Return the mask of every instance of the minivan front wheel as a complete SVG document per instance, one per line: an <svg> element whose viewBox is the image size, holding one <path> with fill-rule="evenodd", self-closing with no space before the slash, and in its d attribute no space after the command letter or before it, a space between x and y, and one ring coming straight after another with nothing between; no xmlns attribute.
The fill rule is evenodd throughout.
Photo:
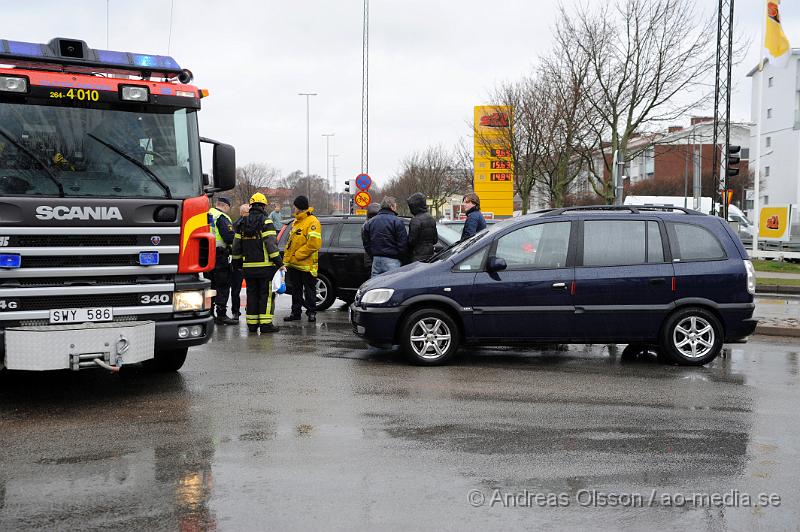
<svg viewBox="0 0 800 532"><path fill-rule="evenodd" d="M404 322L402 333L401 344L405 353L413 362L423 365L438 365L443 364L453 357L458 347L459 341L459 332L456 323L447 313L437 309L421 309L410 314Z"/></svg>
<svg viewBox="0 0 800 532"><path fill-rule="evenodd" d="M710 312L701 308L686 308L679 310L669 317L662 333L662 349L672 360L681 365L703 365L711 361L718 356L721 350L723 341L722 327L718 319Z"/></svg>

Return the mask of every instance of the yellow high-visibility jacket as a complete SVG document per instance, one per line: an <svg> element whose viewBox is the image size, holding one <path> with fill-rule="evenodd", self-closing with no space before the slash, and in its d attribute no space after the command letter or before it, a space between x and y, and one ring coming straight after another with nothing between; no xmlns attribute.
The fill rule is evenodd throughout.
<svg viewBox="0 0 800 532"><path fill-rule="evenodd" d="M286 229L291 232L285 249L283 261L286 267L309 272L316 277L318 269L318 251L322 245L322 230L320 222L313 214L313 207L293 215L295 219L290 227Z"/></svg>

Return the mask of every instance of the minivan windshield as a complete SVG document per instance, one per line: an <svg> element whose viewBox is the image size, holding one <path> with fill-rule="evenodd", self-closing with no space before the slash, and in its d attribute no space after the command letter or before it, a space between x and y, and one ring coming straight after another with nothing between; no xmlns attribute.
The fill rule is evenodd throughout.
<svg viewBox="0 0 800 532"><path fill-rule="evenodd" d="M442 260L446 260L458 253L472 246L483 238L490 230L485 229L475 235L463 241L457 243L446 249L431 259L431 263Z"/></svg>

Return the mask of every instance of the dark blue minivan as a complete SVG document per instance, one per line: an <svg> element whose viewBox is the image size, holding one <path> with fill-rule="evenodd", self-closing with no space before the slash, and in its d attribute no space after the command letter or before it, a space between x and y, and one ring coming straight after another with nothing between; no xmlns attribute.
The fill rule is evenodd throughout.
<svg viewBox="0 0 800 532"><path fill-rule="evenodd" d="M754 318L755 271L739 238L723 219L676 207L598 206L552 209L501 222L435 256L428 262L411 264L363 283L350 310L353 331L374 346L401 345L413 362L430 365L441 364L453 357L460 345L492 345L522 343L626 343L629 351L656 349L661 358L678 364L703 365L719 355L723 342L742 342L754 331L757 322Z"/></svg>

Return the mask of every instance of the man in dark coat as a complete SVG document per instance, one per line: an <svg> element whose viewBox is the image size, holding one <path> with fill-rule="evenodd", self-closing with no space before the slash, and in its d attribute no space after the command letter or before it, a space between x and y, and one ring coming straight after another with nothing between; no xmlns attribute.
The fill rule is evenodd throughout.
<svg viewBox="0 0 800 532"><path fill-rule="evenodd" d="M480 210L480 200L476 193L467 193L464 197L462 201L466 210L467 219L462 230L461 241L465 240L473 236L487 227L486 222Z"/></svg>
<svg viewBox="0 0 800 532"><path fill-rule="evenodd" d="M371 277L402 267L402 262L406 255L408 247L408 236L404 222L396 215L397 206L395 197L388 196L383 198L380 210L376 216L368 221L362 231L362 239L365 251L372 259Z"/></svg>
<svg viewBox="0 0 800 532"><path fill-rule="evenodd" d="M408 234L409 254L412 262L421 261L425 260L433 256L434 252L434 246L438 241L438 234L435 220L428 211L426 201L426 196L422 193L414 193L406 200L413 217L410 221Z"/></svg>

